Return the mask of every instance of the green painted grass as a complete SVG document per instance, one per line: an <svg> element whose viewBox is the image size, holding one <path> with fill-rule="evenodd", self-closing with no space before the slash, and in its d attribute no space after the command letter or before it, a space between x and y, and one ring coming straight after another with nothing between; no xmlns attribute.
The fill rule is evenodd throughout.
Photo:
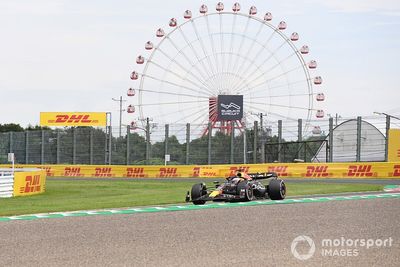
<svg viewBox="0 0 400 267"><path fill-rule="evenodd" d="M191 181L157 181L135 180L124 181L118 180L98 180L94 181L86 180L57 180L53 179L46 182L46 191L44 194L26 197L5 198L0 200L0 216L8 216L26 214L66 211L111 208L116 208L140 206L180 203L184 202L186 192L190 189L193 184ZM383 185L357 184L340 184L318 183L295 184L287 183L288 196L293 196L350 192L379 191L383 189Z"/></svg>

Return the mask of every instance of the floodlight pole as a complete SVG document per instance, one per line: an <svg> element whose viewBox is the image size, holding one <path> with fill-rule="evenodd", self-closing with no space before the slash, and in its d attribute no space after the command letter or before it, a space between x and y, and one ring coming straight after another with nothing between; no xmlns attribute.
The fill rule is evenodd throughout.
<svg viewBox="0 0 400 267"><path fill-rule="evenodd" d="M261 112L259 113L251 113L252 115L256 115L260 120L260 133L261 139L260 137L261 143L261 162L264 163L265 163L266 160L265 155L266 135L265 137L264 131L263 118L264 114L266 116L268 115Z"/></svg>
<svg viewBox="0 0 400 267"><path fill-rule="evenodd" d="M374 114L381 115L385 115L386 117L386 128L385 145L385 160L387 163L388 159L388 153L389 145L388 146L389 139L388 141L390 126L390 118L394 118L395 119L400 120L400 118L383 112L373 112Z"/></svg>
<svg viewBox="0 0 400 267"><path fill-rule="evenodd" d="M144 131L146 140L146 165L149 165L150 163L150 148L151 150L150 143L150 137L151 131L150 126L151 128L150 121L152 121L153 120L148 117L145 119L146 123L144 127L137 127L136 125L135 129L139 129ZM154 125L153 123L152 128ZM167 149L167 147L164 148Z"/></svg>
<svg viewBox="0 0 400 267"><path fill-rule="evenodd" d="M122 135L122 112L126 110L122 109L122 103L127 101L128 100L124 100L121 95L119 99L112 98L113 101L115 101L119 102L120 106L119 113L120 111L119 120L119 137L123 136Z"/></svg>

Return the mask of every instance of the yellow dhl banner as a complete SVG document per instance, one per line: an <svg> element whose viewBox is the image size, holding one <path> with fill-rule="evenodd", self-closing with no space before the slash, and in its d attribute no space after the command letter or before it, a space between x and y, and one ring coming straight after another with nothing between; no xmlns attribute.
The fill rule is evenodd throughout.
<svg viewBox="0 0 400 267"><path fill-rule="evenodd" d="M391 129L389 130L388 149L388 161L400 161L400 129Z"/></svg>
<svg viewBox="0 0 400 267"><path fill-rule="evenodd" d="M367 162L363 163L284 163L262 164L226 165L170 165L166 166L152 165L136 165L132 166L110 165L19 165L16 167L27 168L33 167L40 168L46 171L47 176L54 177L83 177L106 178L168 178L191 177L211 178L226 177L235 175L237 171L250 172L275 172L282 178L387 178L400 178L400 162Z"/></svg>
<svg viewBox="0 0 400 267"><path fill-rule="evenodd" d="M104 112L40 112L40 125L43 126L106 126L107 122L107 114Z"/></svg>
<svg viewBox="0 0 400 267"><path fill-rule="evenodd" d="M15 172L14 179L14 189L13 196L22 196L38 194L45 192L46 174L45 170L37 170L39 171L21 172Z"/></svg>

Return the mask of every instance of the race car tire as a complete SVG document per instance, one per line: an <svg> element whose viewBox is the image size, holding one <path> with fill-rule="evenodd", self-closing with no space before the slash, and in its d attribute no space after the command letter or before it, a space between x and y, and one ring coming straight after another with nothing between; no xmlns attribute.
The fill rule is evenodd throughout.
<svg viewBox="0 0 400 267"><path fill-rule="evenodd" d="M207 194L207 190L205 184L200 183L192 186L191 193L191 199L196 199ZM193 204L198 205L202 205L206 203L206 201L204 200L194 200L193 203Z"/></svg>
<svg viewBox="0 0 400 267"><path fill-rule="evenodd" d="M279 179L274 179L272 180L271 180L268 186L268 194L271 200L281 200L285 198L286 194L286 186L283 180Z"/></svg>
<svg viewBox="0 0 400 267"><path fill-rule="evenodd" d="M245 191L244 198L241 200L247 201L251 201L253 198L253 189L246 181L242 181L238 183L237 188L237 194L240 195L240 193L242 190L243 188Z"/></svg>

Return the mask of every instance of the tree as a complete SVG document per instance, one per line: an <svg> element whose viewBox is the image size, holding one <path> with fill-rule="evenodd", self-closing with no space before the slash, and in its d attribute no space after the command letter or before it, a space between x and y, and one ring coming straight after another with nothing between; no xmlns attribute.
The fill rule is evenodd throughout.
<svg viewBox="0 0 400 267"><path fill-rule="evenodd" d="M23 127L22 127L18 124L12 123L8 123L10 124L0 124L0 132L22 132L24 131Z"/></svg>
<svg viewBox="0 0 400 267"><path fill-rule="evenodd" d="M25 128L26 131L44 130L51 130L51 128L46 126L41 126L37 125L33 126L29 124L28 127Z"/></svg>
<svg viewBox="0 0 400 267"><path fill-rule="evenodd" d="M168 137L168 150L167 152L170 156L171 161L170 164L184 164L186 155L185 149L185 145L184 144L180 144L176 136L172 135L173 136ZM152 153L152 159L158 159L164 163L165 151L165 141L160 141L162 142L157 142L153 145L151 147Z"/></svg>

